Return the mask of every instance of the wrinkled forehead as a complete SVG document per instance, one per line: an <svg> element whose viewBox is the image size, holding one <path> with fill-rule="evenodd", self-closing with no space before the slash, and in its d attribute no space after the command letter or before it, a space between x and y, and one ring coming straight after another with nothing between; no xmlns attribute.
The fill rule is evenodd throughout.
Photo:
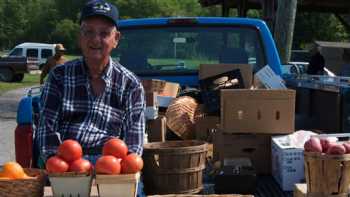
<svg viewBox="0 0 350 197"><path fill-rule="evenodd" d="M91 16L87 18L82 21L80 27L89 27L94 28L92 27L101 28L116 29L116 27L114 23L109 19L105 17L96 15L98 16Z"/></svg>

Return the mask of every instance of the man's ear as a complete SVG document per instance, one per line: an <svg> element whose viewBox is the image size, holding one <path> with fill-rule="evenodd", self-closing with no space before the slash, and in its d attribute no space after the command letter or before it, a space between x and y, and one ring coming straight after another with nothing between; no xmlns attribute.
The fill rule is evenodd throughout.
<svg viewBox="0 0 350 197"><path fill-rule="evenodd" d="M118 44L121 37L121 33L118 31L116 31L115 34L115 44L114 48L115 48L119 45Z"/></svg>

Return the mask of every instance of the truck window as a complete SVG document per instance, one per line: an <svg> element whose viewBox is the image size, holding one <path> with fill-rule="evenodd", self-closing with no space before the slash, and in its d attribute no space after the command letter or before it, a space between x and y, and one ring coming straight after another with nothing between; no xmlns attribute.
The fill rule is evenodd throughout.
<svg viewBox="0 0 350 197"><path fill-rule="evenodd" d="M239 26L235 27L217 26L203 26L193 27L186 26L182 27L162 27L144 28L121 29L122 34L122 38L119 43L119 47L114 51L112 56L125 66L137 74L142 72L155 73L191 72L198 70L200 64L232 63L249 64L256 70L266 65L264 53L260 38L257 30L253 28Z"/></svg>
<svg viewBox="0 0 350 197"><path fill-rule="evenodd" d="M38 49L29 48L28 50L27 48L27 57L31 57L38 58Z"/></svg>
<svg viewBox="0 0 350 197"><path fill-rule="evenodd" d="M9 56L23 56L23 48L14 48L16 49L12 50L13 51L9 53Z"/></svg>
<svg viewBox="0 0 350 197"><path fill-rule="evenodd" d="M42 49L41 53L41 57L46 59L47 58L53 56L52 50L50 49Z"/></svg>

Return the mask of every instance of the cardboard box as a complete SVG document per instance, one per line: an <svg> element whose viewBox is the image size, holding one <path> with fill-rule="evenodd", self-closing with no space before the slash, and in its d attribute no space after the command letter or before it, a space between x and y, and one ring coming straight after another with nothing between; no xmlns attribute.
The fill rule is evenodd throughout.
<svg viewBox="0 0 350 197"><path fill-rule="evenodd" d="M145 95L146 104L147 108L149 106L158 106L157 99L157 97L158 93L154 92L146 92Z"/></svg>
<svg viewBox="0 0 350 197"><path fill-rule="evenodd" d="M159 116L159 117L154 120L150 120L147 122L147 126L148 142L164 142L165 140L167 126L166 128L166 117L162 115Z"/></svg>
<svg viewBox="0 0 350 197"><path fill-rule="evenodd" d="M261 134L238 134L224 133L220 131L214 134L214 160L220 160L222 165L226 162L227 164L231 160L237 158L248 158L252 161L253 167L255 167L257 174L267 175L271 175L271 135Z"/></svg>
<svg viewBox="0 0 350 197"><path fill-rule="evenodd" d="M224 132L237 133L254 133L287 134L294 132L295 104L295 90L274 90L260 89L256 90L240 89L232 89L230 90L221 90L221 122L220 126Z"/></svg>
<svg viewBox="0 0 350 197"><path fill-rule="evenodd" d="M223 73L236 69L240 69L240 70L243 80L245 88L250 88L252 84L252 74L253 76L252 66L248 64L201 64L199 68L199 79L202 79L217 75Z"/></svg>
<svg viewBox="0 0 350 197"><path fill-rule="evenodd" d="M168 82L163 80L151 79L144 79L146 80L142 80L142 83L146 93L155 92L162 96L176 97L178 92L180 89L180 85L177 83Z"/></svg>
<svg viewBox="0 0 350 197"><path fill-rule="evenodd" d="M274 71L267 65L266 66L259 70L254 76L254 82L259 81L265 88L270 89L287 89L282 78L278 75L276 75Z"/></svg>
<svg viewBox="0 0 350 197"><path fill-rule="evenodd" d="M217 116L205 116L196 120L195 125L195 138L198 140L203 140L205 141L212 142L213 131L216 130L220 122L220 118Z"/></svg>

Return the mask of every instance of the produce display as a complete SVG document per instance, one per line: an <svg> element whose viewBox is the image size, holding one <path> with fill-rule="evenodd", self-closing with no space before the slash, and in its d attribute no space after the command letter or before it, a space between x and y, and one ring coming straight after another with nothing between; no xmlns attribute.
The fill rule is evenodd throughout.
<svg viewBox="0 0 350 197"><path fill-rule="evenodd" d="M143 162L142 158L138 155L134 153L128 154L128 148L124 141L117 138L112 138L105 143L102 150L102 155L96 162L95 169L97 174L107 174L111 175L122 174L130 174L139 172L143 167ZM93 165L87 160L83 158L83 151L81 145L77 141L68 139L64 141L58 148L57 154L49 158L46 162L46 169L48 173L61 173L70 172L85 173L89 172L93 169Z"/></svg>
<svg viewBox="0 0 350 197"><path fill-rule="evenodd" d="M333 155L335 155L350 154L350 141L340 142L336 142L331 140L327 138L324 138L312 137L307 141L305 142L304 147L305 152L310 152L323 153Z"/></svg>
<svg viewBox="0 0 350 197"><path fill-rule="evenodd" d="M130 174L140 172L143 167L143 162L142 158L138 155L134 153L128 154L128 148L124 141L117 138L112 138L105 143L103 149L102 156L97 160L96 165L96 174L107 174L111 175L122 174Z"/></svg>
<svg viewBox="0 0 350 197"><path fill-rule="evenodd" d="M34 177L28 176L25 172L21 165L16 162L6 162L3 167L2 171L0 171L0 180L9 180L26 179L32 179L36 177Z"/></svg>
<svg viewBox="0 0 350 197"><path fill-rule="evenodd" d="M68 139L70 140L65 140L58 148L58 150L57 155L50 157L46 162L46 169L48 173L61 173L68 172L87 173L91 172L91 171L93 167L91 163L87 160L83 158L82 159L83 153L81 145L77 142L78 141Z"/></svg>

